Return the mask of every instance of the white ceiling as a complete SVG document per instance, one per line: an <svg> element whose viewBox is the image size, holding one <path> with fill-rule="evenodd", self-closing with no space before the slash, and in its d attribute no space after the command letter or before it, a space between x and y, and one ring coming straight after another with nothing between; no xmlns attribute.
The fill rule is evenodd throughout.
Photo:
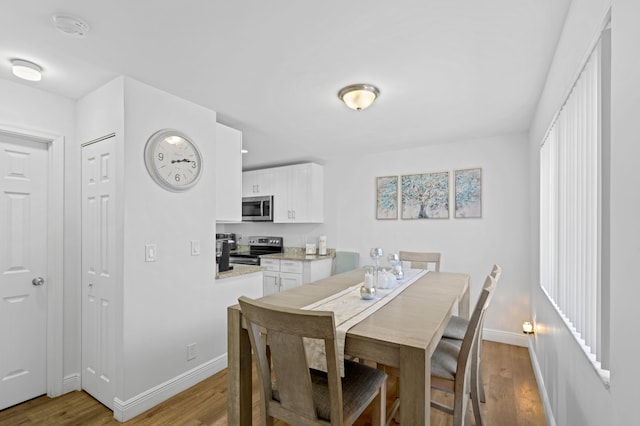
<svg viewBox="0 0 640 426"><path fill-rule="evenodd" d="M43 81L29 85L77 99L119 75L126 75L217 111L219 121L242 130L249 153L244 158L245 169L306 160L324 161L334 156L363 151L378 151L527 131L571 0L404 0L388 1L200 0L3 0L0 6L0 78L18 81L10 72L10 59L19 58L34 61L44 68ZM335 96L342 86L362 82L374 84L382 91L372 108L359 113L348 109ZM51 18L54 13L73 14L85 20L92 27L87 39L76 39L55 31Z"/></svg>

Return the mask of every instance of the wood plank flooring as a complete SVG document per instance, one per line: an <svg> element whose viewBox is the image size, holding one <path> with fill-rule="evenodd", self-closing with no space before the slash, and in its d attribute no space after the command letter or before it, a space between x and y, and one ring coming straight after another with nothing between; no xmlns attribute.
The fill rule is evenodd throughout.
<svg viewBox="0 0 640 426"><path fill-rule="evenodd" d="M482 405L484 424L491 426L541 426L546 424L544 413L527 350L528 349L486 341L483 346L483 370L488 403ZM125 423L123 425L183 425L187 426L214 425L227 425L227 375L225 370L219 373ZM55 426L96 425L121 425L112 417L112 412L84 392L72 392L54 399L43 396L13 407L0 411L0 425L7 426L38 425ZM452 417L432 408L431 413L431 424L435 426L448 426L452 424ZM259 424L259 411L257 387L257 379L254 373L254 425ZM370 413L366 411L357 422L357 426L371 425ZM432 397L442 402L451 403L451 396L435 391ZM395 384L392 378L388 386L389 407L395 395Z"/></svg>

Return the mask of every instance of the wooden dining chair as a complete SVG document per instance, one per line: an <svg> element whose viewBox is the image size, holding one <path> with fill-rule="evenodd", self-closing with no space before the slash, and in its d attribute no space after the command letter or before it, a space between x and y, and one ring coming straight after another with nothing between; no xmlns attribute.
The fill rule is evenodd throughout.
<svg viewBox="0 0 640 426"><path fill-rule="evenodd" d="M439 273L440 265L441 253L432 252L432 253L415 252L403 251L399 251L399 260L403 262L408 262L410 268L419 269L429 269L429 265L433 265L434 271Z"/></svg>
<svg viewBox="0 0 640 426"><path fill-rule="evenodd" d="M431 388L454 394L453 408L432 400L431 406L453 415L453 426L469 425L468 414L469 403L472 402L476 426L482 426L483 423L479 403L475 389L477 389L477 378L473 370L474 359L476 355L475 349L478 344L485 315L496 286L496 280L491 276L487 276L480 296L471 317L463 339L459 345L456 340L441 339L431 358Z"/></svg>
<svg viewBox="0 0 640 426"><path fill-rule="evenodd" d="M447 325L443 334L443 339L450 339L462 341L468 327L469 321L468 319L458 316L452 316ZM477 378L478 387L477 391L479 402L486 402L486 397L482 375L481 360L482 352L483 331L481 327L477 346L475 349L476 360L473 367L474 373ZM502 272L502 268L498 265L494 264L490 275L494 278L497 284ZM488 283L485 280L485 285Z"/></svg>
<svg viewBox="0 0 640 426"><path fill-rule="evenodd" d="M477 354L477 346L484 320L485 313L496 285L496 279L491 275L486 278L481 295L477 302L462 340L441 339L431 358L431 388L454 394L454 407L448 407L435 401L431 401L431 406L454 415L453 426L468 424L467 420L469 400L473 402L473 410L476 421L476 426L482 426L482 420L478 398L478 377L475 370L475 358ZM394 416L400 408L401 397L397 393L397 397L389 411L387 426ZM400 372L398 368L381 365L379 367L396 378L398 387Z"/></svg>
<svg viewBox="0 0 640 426"><path fill-rule="evenodd" d="M383 425L385 420L386 402L386 373L352 361L344 360L344 378L340 377L335 325L333 312L282 308L242 296L239 300L242 314L246 322L260 383L262 425L273 425L274 417L292 425L351 425L373 401L373 425ZM302 338L322 339L325 345L327 373L309 368ZM269 359L265 342L267 334L270 355Z"/></svg>
<svg viewBox="0 0 640 426"><path fill-rule="evenodd" d="M359 263L359 253L355 252L337 251L335 255L334 268L333 275L345 272L350 271L357 268Z"/></svg>

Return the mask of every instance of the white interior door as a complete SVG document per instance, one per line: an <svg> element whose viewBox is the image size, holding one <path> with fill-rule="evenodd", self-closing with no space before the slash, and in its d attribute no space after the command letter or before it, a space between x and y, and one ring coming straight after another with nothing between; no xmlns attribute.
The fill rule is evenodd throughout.
<svg viewBox="0 0 640 426"><path fill-rule="evenodd" d="M0 133L0 331L0 410L46 393L46 351L48 291L47 286L47 200L48 148L47 144Z"/></svg>
<svg viewBox="0 0 640 426"><path fill-rule="evenodd" d="M82 384L82 388L106 406L113 410L115 390L114 376L115 364L115 348L114 301L116 257L115 211L116 201L115 168L115 136L110 138L82 147Z"/></svg>

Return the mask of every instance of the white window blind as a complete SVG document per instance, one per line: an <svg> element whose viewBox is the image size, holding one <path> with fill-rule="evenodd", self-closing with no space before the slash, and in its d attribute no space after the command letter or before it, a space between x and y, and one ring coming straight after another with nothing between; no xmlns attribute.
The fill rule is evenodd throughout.
<svg viewBox="0 0 640 426"><path fill-rule="evenodd" d="M601 158L602 150L601 139L602 129L601 112L602 108L601 83L601 45L598 43L543 141L540 153L540 274L541 285L591 360L599 369L602 358L602 322L600 305L601 277L601 196L602 180Z"/></svg>

